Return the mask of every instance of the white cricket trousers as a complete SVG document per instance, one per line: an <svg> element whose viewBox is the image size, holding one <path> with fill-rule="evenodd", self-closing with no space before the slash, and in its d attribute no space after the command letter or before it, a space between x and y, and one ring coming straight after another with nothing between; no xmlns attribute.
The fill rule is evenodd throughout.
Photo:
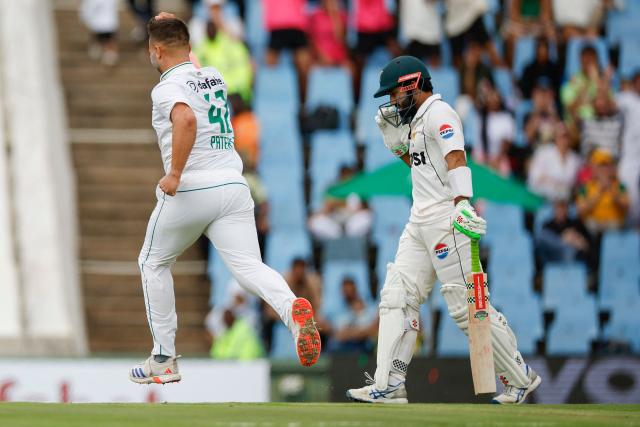
<svg viewBox="0 0 640 427"><path fill-rule="evenodd" d="M139 258L139 264L148 321L154 344L151 355L175 356L175 338L177 326L173 280L170 270L177 257L203 234L209 238L233 276L244 289L260 297L273 307L289 328L291 305L295 297L282 276L262 262L258 244L254 213L254 204L245 180L239 176L235 181L189 190L178 191L175 196L168 196L156 187L157 204L149 220L144 243Z"/></svg>
<svg viewBox="0 0 640 427"><path fill-rule="evenodd" d="M452 228L452 218L445 217L428 224L408 223L401 236L394 264L407 293L409 300L421 305L429 295L437 279L442 283L441 292L448 307L449 315L461 330L466 334L468 325L468 313L466 284L466 278L471 272L471 239ZM529 381L523 359L517 348L516 338L509 326L504 315L489 305L492 330L492 340L496 373L505 385L514 385L518 387L526 387ZM412 347L409 353L400 358L406 365L411 360ZM387 275L387 282L392 279ZM415 346L415 336L412 343Z"/></svg>

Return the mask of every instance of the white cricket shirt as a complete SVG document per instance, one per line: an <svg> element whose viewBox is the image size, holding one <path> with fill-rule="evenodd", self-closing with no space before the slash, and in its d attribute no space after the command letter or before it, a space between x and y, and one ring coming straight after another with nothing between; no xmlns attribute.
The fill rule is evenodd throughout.
<svg viewBox="0 0 640 427"><path fill-rule="evenodd" d="M417 223L431 223L451 215L454 208L454 197L448 181L448 167L444 157L450 152L456 150L464 150L464 138L461 121L456 112L445 102L441 98L440 94L433 94L420 107L410 125L410 150L413 205L411 211L410 222Z"/></svg>
<svg viewBox="0 0 640 427"><path fill-rule="evenodd" d="M172 148L172 124L170 116L173 108L177 103L183 103L189 106L194 113L197 121L196 140L183 171L180 188L182 190L192 184L200 184L205 180L220 182L241 177L242 169L242 162L234 147L234 137L229 109L227 103L227 88L220 73L214 68L210 67L198 69L190 62L184 62L165 71L161 76L160 81L153 89L151 95L153 104L152 115L152 125L156 131L166 174L171 170Z"/></svg>

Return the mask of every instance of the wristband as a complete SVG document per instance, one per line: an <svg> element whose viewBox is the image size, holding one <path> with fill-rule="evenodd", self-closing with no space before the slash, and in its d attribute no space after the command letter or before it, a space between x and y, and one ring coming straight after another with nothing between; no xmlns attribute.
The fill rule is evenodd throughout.
<svg viewBox="0 0 640 427"><path fill-rule="evenodd" d="M473 196L472 180L471 175L471 170L466 166L462 166L448 171L448 178L449 184L453 193L454 197L460 197L460 196L469 198Z"/></svg>

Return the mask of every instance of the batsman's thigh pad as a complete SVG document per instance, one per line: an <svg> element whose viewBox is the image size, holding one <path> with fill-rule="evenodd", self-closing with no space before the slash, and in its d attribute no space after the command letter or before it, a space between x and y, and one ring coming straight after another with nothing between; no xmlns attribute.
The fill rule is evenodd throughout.
<svg viewBox="0 0 640 427"><path fill-rule="evenodd" d="M389 373L393 370L404 376L412 356L419 328L419 314L417 300L410 298L409 304L406 290L401 281L388 281L381 293L381 301L379 307L380 318L377 357L377 367L375 377L377 390L384 390L388 387ZM388 277L398 277L394 272L394 264L389 264L388 269Z"/></svg>
<svg viewBox="0 0 640 427"><path fill-rule="evenodd" d="M442 284L440 291L447 305L449 314L459 328L466 334L468 334L468 306L466 294L467 294L466 287L465 285L457 284Z"/></svg>

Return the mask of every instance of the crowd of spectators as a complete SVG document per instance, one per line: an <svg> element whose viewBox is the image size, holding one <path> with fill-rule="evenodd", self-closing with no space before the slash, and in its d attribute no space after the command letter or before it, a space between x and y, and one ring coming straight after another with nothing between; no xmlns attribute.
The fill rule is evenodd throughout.
<svg viewBox="0 0 640 427"><path fill-rule="evenodd" d="M351 76L355 108L359 105L363 69L371 56L382 50L390 56L406 53L422 58L433 70L443 66L457 70L460 87L455 105L465 125L475 118L475 125L466 130L471 157L503 176L520 180L554 206L552 214L536 237L536 253L541 264L557 261L581 261L597 270L599 240L604 231L638 225L640 154L640 68L635 75L623 76L617 72L615 46L611 46L610 62L602 63L596 44L605 34L604 24L607 12L621 6L620 2L592 0L569 1L551 0L492 2L485 0L402 0L391 2L380 0L319 0L263 0L264 24L269 34L265 58L252 57L238 32L226 29L220 8L224 0L204 0L210 10L205 39L194 49L202 65L213 65L223 70L231 91L238 93L245 104L236 111L250 116L252 69L278 65L282 51L289 51L298 77L300 104L304 108L309 74L313 66L343 67ZM308 229L316 241L368 236L374 217L366 201L354 196L343 200L326 199L316 211L309 214ZM375 311L365 304L351 278L345 276L341 294L348 308L340 318L322 319L324 337L333 351L355 348L366 350L376 321ZM287 278L294 291L319 301L322 287L319 275L303 280L308 265L297 259ZM248 132L236 116L235 126L239 149L250 165L257 163L259 139L257 125L247 118ZM518 74L511 70L521 37L535 37L534 53ZM579 60L575 70L568 69L567 48L573 38L586 38L578 53ZM496 70L506 70L514 93L506 95L496 80ZM357 172L357 167L344 165L335 180L344 181ZM251 143L245 143L245 132L251 135ZM433 81L436 93L439 82Z"/></svg>
<svg viewBox="0 0 640 427"><path fill-rule="evenodd" d="M215 66L222 72L228 85L237 148L243 158L256 205L256 215L262 250L269 230L269 189L260 183L260 126L253 111L255 72L261 67L277 67L286 51L297 74L300 111L304 111L310 74L313 67L342 67L352 77L354 114L361 102L362 74L369 60L382 51L388 58L404 53L424 59L432 70L444 69L457 71L458 97L452 101L464 123L471 158L503 176L519 180L554 206L551 218L545 222L535 239L540 262L579 260L597 268L598 243L604 231L638 226L640 215L640 69L624 76L619 69L620 45L605 42L608 30L605 26L607 15L633 6L631 0L391 0L261 0L264 27L268 35L264 52L252 52L247 41L247 1L204 0L194 2L191 23L193 52L202 66ZM368 236L374 217L366 201L353 196L343 201L327 200L309 214L308 230L317 241ZM341 294L348 308L344 318L320 319L330 349L367 348L376 321L375 312L365 304L351 278L345 276ZM321 278L311 271L312 260L295 259L286 279L294 291L320 306L322 298ZM212 329L214 336L246 333L241 324L234 330L244 303L241 296L217 311ZM94 53L100 50L103 62L110 63L117 18L105 24L85 20L95 35ZM513 69L522 37L535 39L532 58L517 71ZM264 332L262 341L268 345L275 314L264 308L255 315ZM579 47L577 64L571 69L569 58L571 41L579 38L584 41ZM343 166L335 180L345 180L362 168L362 160L357 166ZM496 77L499 72L507 75L510 90L506 94ZM135 11L142 21L153 7L153 1ZM85 0L85 4L110 3L106 0ZM252 346L246 353L258 354L260 346ZM433 80L435 92L439 91L439 80ZM92 17L87 5L83 16ZM213 354L225 353L214 346Z"/></svg>

